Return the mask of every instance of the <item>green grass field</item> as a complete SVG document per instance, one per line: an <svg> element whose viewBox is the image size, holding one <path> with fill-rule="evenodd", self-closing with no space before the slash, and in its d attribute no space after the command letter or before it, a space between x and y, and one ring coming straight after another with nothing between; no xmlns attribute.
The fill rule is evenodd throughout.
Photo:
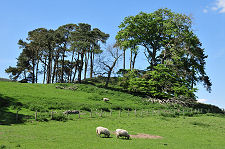
<svg viewBox="0 0 225 149"><path fill-rule="evenodd" d="M115 149L120 148L125 149L132 148L136 149L140 148L159 149L163 148L172 149L221 149L225 148L225 119L221 117L217 117L202 115L203 116L193 117L167 118L159 116L152 116L143 118L127 117L117 117L113 116L109 118L95 118L77 119L72 121L62 122L53 121L47 122L37 122L13 125L9 126L0 126L0 143L2 147L11 148L21 148L36 149L45 148L66 148L98 149L110 148ZM108 128L109 130L114 131L118 128L122 128L128 130L130 134L144 133L164 137L161 139L145 139L137 138L129 140L117 139L113 134L111 138L101 138L96 136L95 129L98 126L103 126Z"/></svg>
<svg viewBox="0 0 225 149"><path fill-rule="evenodd" d="M144 98L117 91L97 87L92 85L82 84L52 84L48 85L38 84L24 84L13 82L0 82L0 149L7 148L25 148L29 149L52 148L72 148L91 149L120 148L125 149L130 148L139 149L159 149L163 148L172 149L225 149L225 118L223 114L196 114L187 116L179 115L174 116L166 113L154 113L153 110L160 110L164 111L170 109L175 110L181 106L173 107L165 105L146 103ZM130 140L117 139L113 133L110 138L101 138L96 136L95 127L102 126L107 127L110 131L114 131L119 128L126 129L132 135L140 133L155 135L163 137L160 139L152 139L134 138ZM54 116L60 119L60 112L71 109L81 110L80 118L76 115L63 116L69 120L63 121L50 120L49 114L52 110L58 112ZM75 87L74 91L66 89L57 89L56 86ZM16 122L16 111L20 107L19 116L20 121ZM37 109L39 122L34 120L34 114ZM108 97L111 102L103 102L102 97ZM99 115L100 109L103 109L102 117ZM138 109L137 116L135 116L134 109ZM120 117L118 109L123 109ZM90 115L90 110L94 111L91 119ZM131 110L128 117L127 109ZM97 115L95 109L99 109ZM148 109L151 113L145 113ZM109 109L114 111L110 114ZM143 108L145 112L141 113Z"/></svg>

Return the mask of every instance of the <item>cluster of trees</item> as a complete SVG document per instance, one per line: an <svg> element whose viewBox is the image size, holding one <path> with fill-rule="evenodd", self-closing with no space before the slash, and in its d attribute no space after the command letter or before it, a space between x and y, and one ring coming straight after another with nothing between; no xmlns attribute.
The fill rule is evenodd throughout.
<svg viewBox="0 0 225 149"><path fill-rule="evenodd" d="M198 82L202 82L208 91L211 92L211 83L205 71L205 59L208 57L204 54L204 50L200 41L193 31L192 26L191 18L183 14L175 13L168 9L160 9L152 13L146 13L142 12L135 16L126 17L119 27L120 29L116 37L118 44L125 51L130 48L131 55L130 70L132 70L132 63L134 63L137 52L137 47L143 47L147 59L149 63L148 71L139 76L129 77L129 80L125 79L128 84L127 86L131 91L133 90L142 92L147 90L152 91L151 95L156 94L155 97L164 97L184 95L192 97L195 95L192 93L196 91L195 86ZM142 82L136 78L143 78ZM169 81L171 83L165 83ZM189 94L188 91L192 91ZM132 59L132 54L134 55ZM146 80L146 75L148 76Z"/></svg>
<svg viewBox="0 0 225 149"><path fill-rule="evenodd" d="M126 17L119 26L120 30L116 36L116 44L107 49L109 54L106 56L101 54L99 64L102 71L106 70L107 76L106 87L108 86L109 80L113 69L119 58L123 55L123 68L119 71L123 73L120 85L132 92L144 93L154 97L165 98L183 95L194 98L195 87L197 83L202 82L208 91L211 92L211 83L205 71L205 60L207 57L204 52L202 45L199 39L192 29L192 22L190 17L183 14L175 13L168 9L159 9L152 13L146 13L142 12L134 16ZM92 29L89 24L80 23L78 24L69 24L61 26L55 30L48 30L44 28L40 28L29 32L26 42L20 39L18 43L23 51L18 58L17 66L6 69L6 72L11 74L11 78L15 80L20 76L23 75L25 79L29 78L32 83L37 83L38 78L38 74L43 74L43 83L66 82L74 82L76 77L81 83L81 75L85 80L87 77L87 70L89 69L91 79L93 77L94 69L94 63L95 55L103 52L99 43L105 43L109 35L96 28ZM135 64L138 53L140 53L142 49L149 63L145 71L142 71L134 69ZM126 70L126 51L130 51L130 68ZM104 57L107 57L112 60L111 62ZM123 54L119 54L121 50Z"/></svg>
<svg viewBox="0 0 225 149"><path fill-rule="evenodd" d="M97 28L92 29L90 24L81 23L77 24L68 24L61 26L55 30L50 29L50 30L43 28L39 28L29 32L26 41L20 40L19 39L18 43L22 51L17 60L17 67L10 67L4 71L10 74L10 79L17 80L20 76L29 82L36 83L38 82L38 77L41 73L43 76L43 83L68 82L74 82L77 75L78 82L81 82L82 73L85 80L87 76L87 70L89 69L91 79L93 75L94 61L95 55L102 52L100 48L100 42L105 43L109 36L110 35L103 32Z"/></svg>

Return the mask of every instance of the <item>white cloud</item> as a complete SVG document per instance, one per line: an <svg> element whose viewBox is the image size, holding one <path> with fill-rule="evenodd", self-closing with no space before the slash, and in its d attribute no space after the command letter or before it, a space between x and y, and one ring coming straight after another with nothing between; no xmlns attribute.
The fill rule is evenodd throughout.
<svg viewBox="0 0 225 149"><path fill-rule="evenodd" d="M198 99L196 100L200 103L204 103L209 100L207 99Z"/></svg>
<svg viewBox="0 0 225 149"><path fill-rule="evenodd" d="M203 12L206 13L208 12L208 9L203 9Z"/></svg>
<svg viewBox="0 0 225 149"><path fill-rule="evenodd" d="M206 99L197 99L197 101L201 103L204 103L209 100Z"/></svg>
<svg viewBox="0 0 225 149"><path fill-rule="evenodd" d="M217 0L215 4L216 5L212 7L212 10L217 11L219 10L219 13L225 13L225 0Z"/></svg>

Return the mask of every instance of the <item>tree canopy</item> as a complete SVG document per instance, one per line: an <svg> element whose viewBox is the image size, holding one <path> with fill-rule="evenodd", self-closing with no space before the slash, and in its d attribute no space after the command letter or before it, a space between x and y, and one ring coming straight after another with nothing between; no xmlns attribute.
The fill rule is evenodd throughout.
<svg viewBox="0 0 225 149"><path fill-rule="evenodd" d="M175 13L168 9L159 9L152 13L147 13L141 12L135 16L125 17L124 21L119 25L120 30L116 37L117 41L122 48L128 48L134 46L142 46L145 50L144 52L149 63L149 70L153 71L155 66L159 64L163 64L172 70L175 70L178 76L186 80L193 89L197 82L202 82L208 91L211 91L211 83L205 71L205 59L208 57L204 54L204 50L200 41L194 33L192 29L192 22L190 17L183 14Z"/></svg>

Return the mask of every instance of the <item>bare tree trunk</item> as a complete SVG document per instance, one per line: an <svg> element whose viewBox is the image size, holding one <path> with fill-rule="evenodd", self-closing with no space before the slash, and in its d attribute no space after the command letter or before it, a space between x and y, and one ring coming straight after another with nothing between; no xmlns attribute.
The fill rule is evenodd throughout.
<svg viewBox="0 0 225 149"><path fill-rule="evenodd" d="M47 75L47 84L51 83L51 79L52 69L52 51L49 47L49 54L48 57L49 55L48 60Z"/></svg>
<svg viewBox="0 0 225 149"><path fill-rule="evenodd" d="M72 81L73 82L75 82L75 79L77 71L79 59L79 52L78 55L75 65L75 70L74 75Z"/></svg>
<svg viewBox="0 0 225 149"><path fill-rule="evenodd" d="M46 67L47 57L45 57L44 66L44 72L43 85L45 83L46 75Z"/></svg>
<svg viewBox="0 0 225 149"><path fill-rule="evenodd" d="M56 73L56 77L55 75L56 81L57 84L58 82L58 78L59 68L59 64L57 60Z"/></svg>
<svg viewBox="0 0 225 149"><path fill-rule="evenodd" d="M151 67L150 67L152 71L154 66L155 66L156 62L156 54L157 50L155 45L151 46L153 47L152 51L153 49L152 53L151 60ZM149 52L149 54L150 54L150 53Z"/></svg>
<svg viewBox="0 0 225 149"><path fill-rule="evenodd" d="M134 55L135 53L132 64L132 69L134 69L135 61L136 61L137 53L135 51Z"/></svg>
<svg viewBox="0 0 225 149"><path fill-rule="evenodd" d="M133 53L131 48L130 53L131 51L130 60L130 70L132 70L132 62L133 56L132 55Z"/></svg>
<svg viewBox="0 0 225 149"><path fill-rule="evenodd" d="M85 69L84 76L84 80L86 80L87 70L88 62L87 53L85 53Z"/></svg>
<svg viewBox="0 0 225 149"><path fill-rule="evenodd" d="M52 83L54 82L56 74L56 69L58 61L58 57L59 58L58 54L57 54L54 64L53 70Z"/></svg>
<svg viewBox="0 0 225 149"><path fill-rule="evenodd" d="M105 87L106 87L107 89L108 85L111 75L112 71L116 64L116 63L120 56L119 56L116 58L115 59L111 67L107 65L105 66L109 68L108 75L106 81Z"/></svg>
<svg viewBox="0 0 225 149"><path fill-rule="evenodd" d="M123 68L125 71L125 49L123 49Z"/></svg>
<svg viewBox="0 0 225 149"><path fill-rule="evenodd" d="M35 81L37 84L38 76L38 72L39 68L38 70L39 64L39 57L38 57L37 61L36 72L36 76Z"/></svg>
<svg viewBox="0 0 225 149"><path fill-rule="evenodd" d="M71 63L73 66L70 71L70 82L72 82L72 79L73 69L75 66L73 64L74 56L75 50L73 50L72 58L71 59Z"/></svg>
<svg viewBox="0 0 225 149"><path fill-rule="evenodd" d="M80 53L81 57L80 63L78 67L78 72L79 70L78 77L78 82L81 83L81 77L83 66L83 61L84 53L82 53L84 52Z"/></svg>
<svg viewBox="0 0 225 149"><path fill-rule="evenodd" d="M62 60L61 73L61 81L59 82L63 83L64 82L63 78L64 72L64 66L65 52L65 48L63 51Z"/></svg>
<svg viewBox="0 0 225 149"><path fill-rule="evenodd" d="M90 78L92 78L93 70L93 51L91 51L90 56Z"/></svg>
<svg viewBox="0 0 225 149"><path fill-rule="evenodd" d="M32 83L35 83L35 61L33 56L32 61L32 66L33 64L32 71Z"/></svg>
<svg viewBox="0 0 225 149"><path fill-rule="evenodd" d="M107 75L105 87L107 88L108 86L111 75L112 70L113 68L111 67L108 72L108 77ZM111 68L112 68L112 69L111 69Z"/></svg>

